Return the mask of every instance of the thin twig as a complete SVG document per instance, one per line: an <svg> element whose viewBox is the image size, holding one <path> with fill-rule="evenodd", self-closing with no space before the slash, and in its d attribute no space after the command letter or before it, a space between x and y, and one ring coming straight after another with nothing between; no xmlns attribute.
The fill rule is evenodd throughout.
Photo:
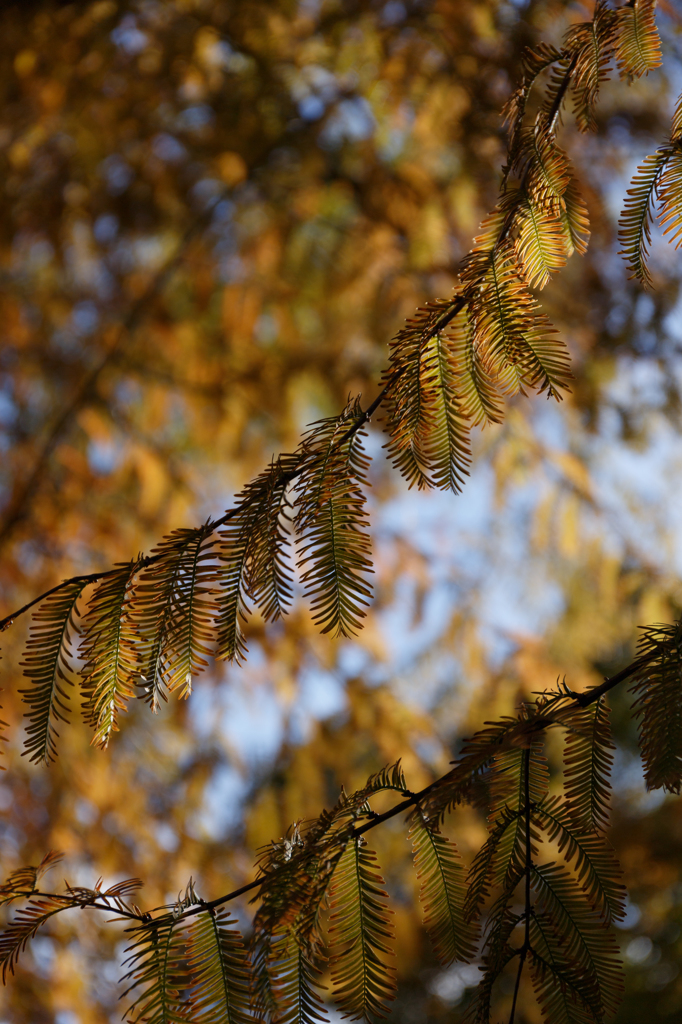
<svg viewBox="0 0 682 1024"><path fill-rule="evenodd" d="M525 925L524 932L524 942L519 952L519 964L515 984L510 1015L509 1024L514 1024L517 1001L523 969L527 955L530 949L530 922L532 909L531 902L532 848L531 833L530 765L532 748L529 744L524 753L524 779L525 801L524 809L526 833L525 865L524 870L525 907L524 912Z"/></svg>

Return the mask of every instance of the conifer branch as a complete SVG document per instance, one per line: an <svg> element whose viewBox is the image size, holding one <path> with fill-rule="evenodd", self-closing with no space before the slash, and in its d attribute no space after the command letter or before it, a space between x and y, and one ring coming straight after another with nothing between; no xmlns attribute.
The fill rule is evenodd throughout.
<svg viewBox="0 0 682 1024"><path fill-rule="evenodd" d="M387 821L423 803L425 799L453 778L454 769L444 774L417 792L411 793L382 813L374 814L366 821L360 824L353 824L349 829L348 835L358 837L363 836ZM211 900L201 901L201 905L193 906L183 911L180 916L184 918L191 917L208 909L215 909L261 887L266 880L277 875L282 869L276 868L268 874L262 874L258 877L227 893ZM641 668L644 659L638 659L609 679L605 680L606 690L603 689L604 684L581 693L566 690L567 699L582 708L594 702L608 690L629 679ZM530 732L540 732L552 723L550 719L541 715L526 725ZM147 912L148 915L168 911L166 906L155 908ZM524 750L524 767L526 758Z"/></svg>

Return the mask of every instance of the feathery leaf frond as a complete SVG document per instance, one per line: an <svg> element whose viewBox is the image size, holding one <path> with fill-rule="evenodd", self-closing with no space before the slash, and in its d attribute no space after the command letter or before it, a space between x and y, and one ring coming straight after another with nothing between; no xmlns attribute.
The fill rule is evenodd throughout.
<svg viewBox="0 0 682 1024"><path fill-rule="evenodd" d="M264 499L259 506L260 518L256 525L251 556L247 563L246 584L249 595L261 612L265 621L275 621L287 613L293 597L291 570L289 564L290 541L283 522L290 519L288 512L290 506L287 496L290 483L299 466L299 454L282 455L254 483L257 488L260 482L264 489Z"/></svg>
<svg viewBox="0 0 682 1024"><path fill-rule="evenodd" d="M570 163L567 154L558 146L554 132L548 128L540 116L535 124L524 129L521 142L517 169L522 178L526 194L537 208L543 209L557 216L563 205L563 197L572 178Z"/></svg>
<svg viewBox="0 0 682 1024"><path fill-rule="evenodd" d="M662 62L661 45L655 19L656 0L635 0L618 9L618 29L616 51L616 58L621 77L630 76L639 77L660 66Z"/></svg>
<svg viewBox="0 0 682 1024"><path fill-rule="evenodd" d="M50 896L34 896L25 907L20 908L15 917L0 934L0 967L4 984L8 972L13 974L17 961L29 942L46 922L57 913L78 905L78 901L68 896Z"/></svg>
<svg viewBox="0 0 682 1024"><path fill-rule="evenodd" d="M587 251L590 234L590 224L588 210L575 178L572 178L563 196L563 206L559 213L560 218L564 231L564 242L566 254L569 258L575 252L579 255L584 255Z"/></svg>
<svg viewBox="0 0 682 1024"><path fill-rule="evenodd" d="M604 1017L598 990L593 977L585 977L565 953L562 934L558 933L551 915L545 910L539 909L534 912L529 929L531 945L529 952L532 981L541 1011L548 1024L602 1024Z"/></svg>
<svg viewBox="0 0 682 1024"><path fill-rule="evenodd" d="M515 885L521 877L521 867L517 858L512 864L509 852L517 852L518 844L523 838L523 827L520 822L521 812L503 806L490 828L490 833L486 841L476 854L469 870L466 887L467 891L463 910L465 920L469 922L477 920L490 893L496 871L496 864L502 859L505 866L503 876L510 885ZM507 834L512 838L507 843L506 857L498 858L498 851Z"/></svg>
<svg viewBox="0 0 682 1024"><path fill-rule="evenodd" d="M519 232L516 242L516 254L528 287L544 288L550 279L551 275L565 265L567 256L564 222L544 207L537 207L529 200L521 207Z"/></svg>
<svg viewBox="0 0 682 1024"><path fill-rule="evenodd" d="M468 418L474 426L486 423L500 423L502 419L502 410L499 404L499 394L474 341L473 327L466 308L454 318L447 330L447 342L454 372L453 389L457 396L462 415Z"/></svg>
<svg viewBox="0 0 682 1024"><path fill-rule="evenodd" d="M456 296L451 300L436 300L417 310L416 316L408 321L391 343L390 367L386 374L387 398L386 428L390 436L387 446L390 457L411 487L443 486L441 481L454 482L454 490L461 489L461 479L469 463L468 430L457 406L457 397L452 378L452 355L447 341L441 340L445 329L464 302Z"/></svg>
<svg viewBox="0 0 682 1024"><path fill-rule="evenodd" d="M599 86L608 76L608 67L614 50L619 22L616 13L609 9L605 0L598 0L592 20L572 27L566 35L566 47L577 55L572 82L576 123L581 131L597 130L594 112Z"/></svg>
<svg viewBox="0 0 682 1024"><path fill-rule="evenodd" d="M130 617L134 622L140 638L139 668L141 681L145 686L147 699L153 711L158 711L159 698L166 700L166 691L180 690L182 696L188 696L192 689L192 679L207 666L206 658L211 652L213 606L212 597L216 575L215 567L206 564L216 558L206 542L212 531L211 523L200 528L174 531L152 551L153 563L142 571L136 584L130 607Z"/></svg>
<svg viewBox="0 0 682 1024"><path fill-rule="evenodd" d="M183 921L176 921L173 915L167 915L132 929L134 940L126 951L129 955L124 965L131 968L121 981L131 983L121 997L122 999L141 985L145 988L126 1011L126 1020L133 1024L185 1024L191 1019L189 1009L180 995L190 982L186 964L185 926Z"/></svg>
<svg viewBox="0 0 682 1024"><path fill-rule="evenodd" d="M470 305L476 344L481 358L485 363L489 373L503 393L514 394L527 385L556 398L561 398L561 391L567 388L570 372L566 349L546 317L539 313L538 306L524 282L512 248L508 246L490 254L486 276Z"/></svg>
<svg viewBox="0 0 682 1024"><path fill-rule="evenodd" d="M565 743L564 762L564 783L566 804L578 827L585 831L605 829L608 824L610 810L611 774L614 746L612 742L609 720L609 708L602 697L587 709L573 710L569 716L561 716L561 720L568 731Z"/></svg>
<svg viewBox="0 0 682 1024"><path fill-rule="evenodd" d="M31 680L31 687L20 692L29 709L27 713L29 723L26 729L27 737L24 753L29 754L32 762L51 763L56 757L57 726L59 722L68 722L68 709L69 691L74 682L70 661L73 656L73 639L78 600L85 586L81 580L70 582L43 602L35 613L22 665L25 675Z"/></svg>
<svg viewBox="0 0 682 1024"><path fill-rule="evenodd" d="M282 455L238 494L234 514L220 533L222 541L221 558L226 567L221 574L222 594L219 600L217 631L218 657L241 663L248 652L241 626L250 613L249 599L261 606L265 618L275 619L286 611L292 596L290 575L286 562L288 540L282 528L281 518L285 514L287 489L299 466L300 458L296 455Z"/></svg>
<svg viewBox="0 0 682 1024"><path fill-rule="evenodd" d="M358 400L349 403L341 416L321 421L312 428L302 443L302 463L296 482L296 526L300 539L298 564L304 570L300 579L305 586L305 596L310 599L314 620L324 633L350 637L360 628L372 591L365 574L372 572L370 542L366 529L366 504L362 486L367 486L366 473L368 461L362 447L360 430L348 436L349 427L362 415Z"/></svg>
<svg viewBox="0 0 682 1024"><path fill-rule="evenodd" d="M457 371L456 353L452 350L449 334L445 333L434 336L427 345L425 363L428 381L426 388L427 415L430 421L428 434L423 444L423 451L431 485L457 493L462 490L471 460L469 441L470 426L462 411L456 389L458 376Z"/></svg>
<svg viewBox="0 0 682 1024"><path fill-rule="evenodd" d="M51 851L37 868L28 867L13 873L0 891L3 904L21 896L30 896L26 905L18 910L15 916L0 934L0 966L3 984L8 972L13 973L19 957L39 929L56 914L74 907L85 907L99 902L101 909L121 910L124 906L123 897L143 884L137 879L128 879L103 892L98 887L94 889L67 886L64 895L32 893L25 891L29 885L35 885L43 873L60 861L61 855Z"/></svg>
<svg viewBox="0 0 682 1024"><path fill-rule="evenodd" d="M433 944L438 959L442 966L449 966L456 960L469 961L473 954L473 929L464 917L464 903L466 895L466 881L465 872L456 848L424 815L418 808L413 817L410 829L416 873L421 883L420 898L423 908L425 926Z"/></svg>
<svg viewBox="0 0 682 1024"><path fill-rule="evenodd" d="M297 943L291 934L287 934L277 945L271 970L275 975L275 989L276 1009L273 1015L273 1024L329 1024L319 993L319 980L321 972L303 947Z"/></svg>
<svg viewBox="0 0 682 1024"><path fill-rule="evenodd" d="M563 955L585 986L585 992L593 989L602 1014L614 1014L623 996L622 965L617 955L618 949L612 934L604 928L603 920L594 912L573 878L562 866L554 864L533 866L531 883L538 895L538 906L547 913L547 921L561 943Z"/></svg>
<svg viewBox="0 0 682 1024"><path fill-rule="evenodd" d="M528 840L535 855L538 836L531 821L530 837L528 836L526 819L523 812L527 802L534 806L540 803L547 794L549 775L541 735L531 737L525 746L510 749L495 756L489 771L490 811L491 830L494 834L497 821L506 819L511 813L515 815L511 828L506 828L495 849L490 864L490 880L494 886L501 886L506 892L511 892L523 873ZM530 755L527 775L528 792L526 786L525 762L528 750Z"/></svg>
<svg viewBox="0 0 682 1024"><path fill-rule="evenodd" d="M678 249L682 244L682 141L678 141L676 148L670 157L663 172L660 177L658 188L658 194L660 202L660 222L665 237L669 235L668 241Z"/></svg>
<svg viewBox="0 0 682 1024"><path fill-rule="evenodd" d="M621 881L622 873L613 851L604 836L594 830L587 830L577 823L574 816L561 797L556 796L545 799L534 811L535 819L545 832L551 842L555 842L567 865L574 864L577 876L591 904L604 920L605 924L622 919L625 913L625 889Z"/></svg>
<svg viewBox="0 0 682 1024"><path fill-rule="evenodd" d="M94 730L93 744L106 749L112 733L118 729L118 714L126 710L128 701L134 696L133 686L139 674L136 649L137 639L130 620L132 582L139 567L138 560L120 566L97 585L82 618L82 642L81 653L84 663L82 670L83 715Z"/></svg>
<svg viewBox="0 0 682 1024"><path fill-rule="evenodd" d="M508 908L508 900L505 893L505 898L498 899L491 909L486 927L485 944L481 967L483 974L475 999L471 1003L465 1019L473 1024L490 1024L492 990L497 979L505 967L518 953L510 944L510 939L516 927L523 918L523 914L515 914Z"/></svg>
<svg viewBox="0 0 682 1024"><path fill-rule="evenodd" d="M680 140L682 133L682 95L681 93L676 102L673 114L671 128L671 141L675 142Z"/></svg>
<svg viewBox="0 0 682 1024"><path fill-rule="evenodd" d="M344 1014L352 1020L366 1019L371 1024L387 1015L389 1003L395 996L395 970L381 958L380 954L393 955L391 944L394 936L386 903L387 895L381 886L385 883L379 872L376 856L367 846L362 836L349 841L334 874L330 896L330 924L331 970L335 998Z"/></svg>
<svg viewBox="0 0 682 1024"><path fill-rule="evenodd" d="M248 962L240 932L234 928L234 922L227 910L209 908L192 919L187 943L187 966L191 981L191 995L190 999L192 1024L247 1024L251 1017L248 1011L250 982Z"/></svg>
<svg viewBox="0 0 682 1024"><path fill-rule="evenodd" d="M632 692L637 696L632 709L639 720L640 743L647 789L661 788L678 795L682 789L682 623L673 625L663 624L649 626L644 631L638 645L638 656L646 661L634 676Z"/></svg>
<svg viewBox="0 0 682 1024"><path fill-rule="evenodd" d="M674 151L672 145L663 145L653 154L648 155L639 167L631 182L619 223L619 241L623 247L621 253L627 261L632 277L639 279L644 286L652 286L652 281L647 265L648 254L651 243L651 228L654 212L654 205L660 180L666 166Z"/></svg>

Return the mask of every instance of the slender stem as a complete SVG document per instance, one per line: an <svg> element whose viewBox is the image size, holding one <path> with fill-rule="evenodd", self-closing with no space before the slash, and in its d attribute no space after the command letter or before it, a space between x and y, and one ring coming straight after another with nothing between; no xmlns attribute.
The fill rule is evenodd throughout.
<svg viewBox="0 0 682 1024"><path fill-rule="evenodd" d="M654 652L638 658L613 676L605 678L601 684L583 693L572 693L571 695L581 707L587 707L613 688L621 683L655 660L658 652Z"/></svg>
<svg viewBox="0 0 682 1024"><path fill-rule="evenodd" d="M524 754L524 760L525 816L526 835L525 880L525 920L524 947L527 951L530 947L531 888L532 862L531 804L530 783L530 763L533 745L529 745Z"/></svg>
<svg viewBox="0 0 682 1024"><path fill-rule="evenodd" d="M579 52L575 51L562 81L549 112L548 119L548 123L550 131L554 131L560 113L561 107L572 78L578 60Z"/></svg>
<svg viewBox="0 0 682 1024"><path fill-rule="evenodd" d="M524 918L524 939L523 944L519 951L519 961L510 1013L509 1024L514 1024L514 1021L521 978L526 958L530 948L531 890L532 860L532 839L531 834L532 810L530 792L530 764L532 748L530 744L524 753L524 789L525 801L524 810L526 837L524 876L525 901Z"/></svg>
<svg viewBox="0 0 682 1024"><path fill-rule="evenodd" d="M516 977L511 1009L510 1013L509 1024L514 1024L515 1015L517 1002L521 979L527 951L525 945L518 951L519 957L519 963Z"/></svg>

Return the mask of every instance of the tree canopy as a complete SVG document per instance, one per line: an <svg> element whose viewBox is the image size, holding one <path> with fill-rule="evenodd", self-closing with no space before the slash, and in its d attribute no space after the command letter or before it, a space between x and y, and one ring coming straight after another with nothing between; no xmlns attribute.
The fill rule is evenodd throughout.
<svg viewBox="0 0 682 1024"><path fill-rule="evenodd" d="M336 1012L372 1022L382 1017L578 1021L674 1020L682 1005L679 836L681 767L678 349L682 194L679 12L668 3L442 0L93 2L7 4L0 13L3 326L0 391L4 763L2 856L9 916L0 940L3 1020L108 1021L319 1021Z"/></svg>

